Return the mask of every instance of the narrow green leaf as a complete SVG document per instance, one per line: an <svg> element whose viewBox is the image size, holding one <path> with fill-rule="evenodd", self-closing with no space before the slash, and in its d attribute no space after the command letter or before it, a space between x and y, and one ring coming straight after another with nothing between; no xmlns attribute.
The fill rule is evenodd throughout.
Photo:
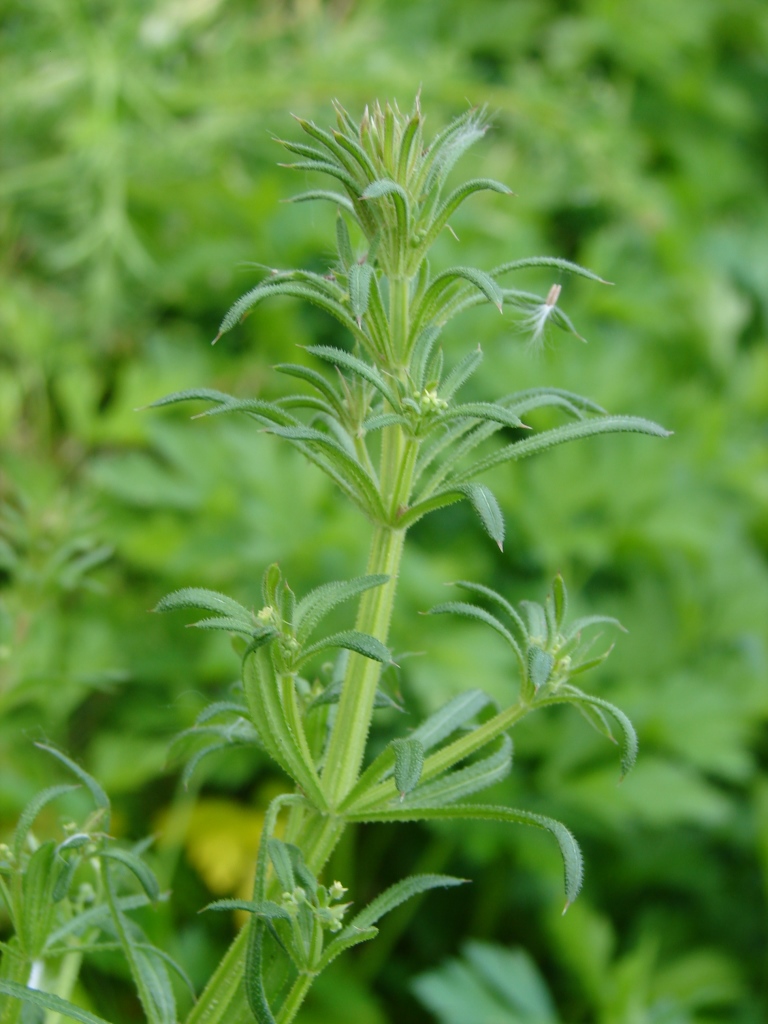
<svg viewBox="0 0 768 1024"><path fill-rule="evenodd" d="M115 861L119 863L133 874L139 882L151 902L156 902L160 896L160 887L154 874L151 870L135 853L115 847L111 847L100 851L100 857Z"/></svg>
<svg viewBox="0 0 768 1024"><path fill-rule="evenodd" d="M291 396L282 400L282 406L275 402L268 402L253 398L233 399L226 403L221 403L196 415L192 419L198 419L214 417L236 413L245 413L261 423L289 426L301 422L285 410L286 403L300 403L306 400L305 396Z"/></svg>
<svg viewBox="0 0 768 1024"><path fill-rule="evenodd" d="M86 785L96 805L103 813L103 826L105 831L109 831L110 821L110 802L104 790L94 778L61 751L47 744L36 742L35 746L49 753L60 761Z"/></svg>
<svg viewBox="0 0 768 1024"><path fill-rule="evenodd" d="M202 908L200 912L209 911L224 911L239 910L247 912L257 917L271 920L278 919L290 919L290 915L285 908L269 900L259 902L233 898L213 901Z"/></svg>
<svg viewBox="0 0 768 1024"><path fill-rule="evenodd" d="M400 142L400 146L398 155L397 176L400 180L409 180L409 171L415 160L419 158L421 151L421 140L423 119L419 112L414 112L405 126Z"/></svg>
<svg viewBox="0 0 768 1024"><path fill-rule="evenodd" d="M387 363L391 362L391 355L390 351L391 343L388 316L384 306L378 275L374 273L371 279L366 327L371 337L372 346L377 358ZM375 243L371 243L367 259L368 264L373 265Z"/></svg>
<svg viewBox="0 0 768 1024"><path fill-rule="evenodd" d="M446 164L452 166L457 156L485 133L485 110L474 107L469 109L455 119L432 140L423 157L420 166L417 187L420 194L428 194L432 182ZM458 143L458 150L451 148Z"/></svg>
<svg viewBox="0 0 768 1024"><path fill-rule="evenodd" d="M571 664L568 674L570 678L588 671L602 664L609 656L613 649L613 644L608 649L595 657L580 661Z"/></svg>
<svg viewBox="0 0 768 1024"><path fill-rule="evenodd" d="M211 719L221 714L228 713L232 713L243 716L247 716L248 712L247 706L238 702L232 701L215 701L206 706L198 715L196 719L196 724L201 725L207 722Z"/></svg>
<svg viewBox="0 0 768 1024"><path fill-rule="evenodd" d="M578 895L583 879L583 861L579 847L574 837L566 827L556 820L526 811L490 805L461 804L444 807L409 809L406 805L393 810L371 813L349 814L349 821L372 822L382 822L428 820L485 820L528 825L549 831L557 841L563 858L565 875L566 909Z"/></svg>
<svg viewBox="0 0 768 1024"><path fill-rule="evenodd" d="M272 368L278 372L304 380L321 393L338 414L343 414L343 401L325 377L313 369L296 364L277 364Z"/></svg>
<svg viewBox="0 0 768 1024"><path fill-rule="evenodd" d="M293 861L287 844L278 839L270 838L267 842L268 853L278 879L284 891L292 892L296 884L293 867Z"/></svg>
<svg viewBox="0 0 768 1024"><path fill-rule="evenodd" d="M523 641L527 639L528 631L522 618L512 604L496 591L482 584L464 580L458 580L455 585L467 591L481 595L492 601L501 607L511 618L519 630Z"/></svg>
<svg viewBox="0 0 768 1024"><path fill-rule="evenodd" d="M553 257L529 257L505 263L495 268L491 272L492 276L497 277L503 274L521 269L545 267L567 272L584 277L602 284L612 284L593 272L575 263L564 259Z"/></svg>
<svg viewBox="0 0 768 1024"><path fill-rule="evenodd" d="M182 967L168 954L164 951L149 943L136 942L136 948L146 954L152 959L158 960L170 967L173 971L182 981L194 1000L195 997L195 989L189 977ZM119 948L119 944L115 944L115 948Z"/></svg>
<svg viewBox="0 0 768 1024"><path fill-rule="evenodd" d="M368 185L359 198L365 201L389 197L394 201L398 222L398 228L402 238L407 239L410 234L410 203L408 195L404 188L390 179L380 179Z"/></svg>
<svg viewBox="0 0 768 1024"><path fill-rule="evenodd" d="M626 633L627 631L620 621L613 617L596 614L578 618L571 623L564 635L567 641L575 637L585 629L597 625L608 625L617 628L621 631Z"/></svg>
<svg viewBox="0 0 768 1024"><path fill-rule="evenodd" d="M419 332L412 349L410 370L412 378L417 390L422 390L426 383L425 379L426 369L435 344L440 335L442 328L439 324L430 324Z"/></svg>
<svg viewBox="0 0 768 1024"><path fill-rule="evenodd" d="M27 836L37 816L45 806L57 798L78 788L74 785L61 784L49 787L34 796L25 808L20 817L10 843L14 856L18 860L22 853Z"/></svg>
<svg viewBox="0 0 768 1024"><path fill-rule="evenodd" d="M495 180L482 178L484 179L472 179L455 188L438 209L428 229L425 237L420 247L420 251L424 252L432 245L446 225L449 219L469 196L481 191L491 191L505 195L514 195L511 189L504 184Z"/></svg>
<svg viewBox="0 0 768 1024"><path fill-rule="evenodd" d="M319 447L326 458L316 460L316 464L342 487L371 518L383 520L386 516L376 484L368 472L338 441L321 431L308 427L271 427L268 432L294 443L297 448L309 457L312 447Z"/></svg>
<svg viewBox="0 0 768 1024"><path fill-rule="evenodd" d="M427 193L437 184L441 186L450 171L466 150L485 135L488 126L486 108L472 108L457 119L435 138L430 146L423 162L423 166L427 173L424 177L422 188Z"/></svg>
<svg viewBox="0 0 768 1024"><path fill-rule="evenodd" d="M353 203L349 198L341 193L325 190L311 190L298 194L288 198L284 202L293 203L298 203L317 200L329 201L353 215L355 212Z"/></svg>
<svg viewBox="0 0 768 1024"><path fill-rule="evenodd" d="M112 922L138 992L140 1001L150 1024L176 1024L175 1001L167 972L163 964L138 947L139 943L146 944L140 929L127 919L119 903L112 873L110 858L102 858L102 875Z"/></svg>
<svg viewBox="0 0 768 1024"><path fill-rule="evenodd" d="M565 693L558 692L541 703L549 704L556 703L566 703L583 704L606 713L612 717L618 725L621 733L621 777L624 778L635 764L638 751L638 739L636 731L627 715L613 704L603 699L584 693L573 687L568 687L569 692Z"/></svg>
<svg viewBox="0 0 768 1024"><path fill-rule="evenodd" d="M370 183L360 197L360 199L381 199L385 196L389 196L396 197L400 202L408 206L409 200L407 191L390 178L380 178Z"/></svg>
<svg viewBox="0 0 768 1024"><path fill-rule="evenodd" d="M382 429L389 426L398 425L409 429L410 424L408 420L405 416L393 413L385 413L368 417L363 424L363 428L366 433Z"/></svg>
<svg viewBox="0 0 768 1024"><path fill-rule="evenodd" d="M79 856L66 859L60 866L51 894L51 901L55 904L59 902L68 895L75 873L79 866L80 860ZM47 945L47 936L46 934L44 945Z"/></svg>
<svg viewBox="0 0 768 1024"><path fill-rule="evenodd" d="M218 741L205 746L195 752L187 761L184 766L180 781L184 789L188 789L190 783L196 769L202 761L212 754L225 748L231 744L227 741Z"/></svg>
<svg viewBox="0 0 768 1024"><path fill-rule="evenodd" d="M411 739L418 739L425 751L430 750L457 730L466 726L483 710L494 703L486 693L478 689L469 689L454 698L427 718L424 722L411 733Z"/></svg>
<svg viewBox="0 0 768 1024"><path fill-rule="evenodd" d="M325 948L321 957L316 966L317 973L321 972L343 952L357 945L375 938L380 933L376 926L365 929L358 929L352 932L343 932L337 937Z"/></svg>
<svg viewBox="0 0 768 1024"><path fill-rule="evenodd" d="M242 634L250 639L256 637L263 638L268 634L272 636L277 635L275 630L266 628L253 621L246 623L242 619L225 616L218 616L204 619L188 624L188 628L195 628L207 630L220 630Z"/></svg>
<svg viewBox="0 0 768 1024"><path fill-rule="evenodd" d="M210 388L193 388L172 393L150 403L145 409L156 408L187 401L198 400L211 402L219 404L225 404L235 400L234 396Z"/></svg>
<svg viewBox="0 0 768 1024"><path fill-rule="evenodd" d="M329 153L333 161L341 166L356 180L361 177L364 181L368 176L368 163L367 156L363 153L363 158L358 158L357 153L350 153L348 149L343 143L349 141L337 132L329 132L321 128L310 121L297 117L296 119L304 131L319 142Z"/></svg>
<svg viewBox="0 0 768 1024"><path fill-rule="evenodd" d="M355 262L349 267L347 279L352 312L359 326L362 326L362 318L367 314L372 280L374 273L372 266L368 263L361 263Z"/></svg>
<svg viewBox="0 0 768 1024"><path fill-rule="evenodd" d="M356 262L346 221L343 216L339 213L336 220L336 232L337 250L342 268L346 271Z"/></svg>
<svg viewBox="0 0 768 1024"><path fill-rule="evenodd" d="M549 405L561 404L566 409L576 408L578 418L587 411L601 416L608 415L605 409L590 399L564 389L543 387L527 389L511 394L501 400L506 408L521 415L533 408Z"/></svg>
<svg viewBox="0 0 768 1024"><path fill-rule="evenodd" d="M456 487L438 492L431 497L417 502L400 514L398 521L399 526L403 529L408 529L426 515L433 512L456 503L466 498L465 493Z"/></svg>
<svg viewBox="0 0 768 1024"><path fill-rule="evenodd" d="M504 735L499 738L498 749L492 754L464 768L449 772L445 775L418 787L403 802L403 806L412 807L439 807L453 803L483 789L487 788L506 778L511 769L513 744L509 736Z"/></svg>
<svg viewBox="0 0 768 1024"><path fill-rule="evenodd" d="M394 768L395 783L401 798L417 787L424 762L424 748L417 738L396 739L392 743L395 761Z"/></svg>
<svg viewBox="0 0 768 1024"><path fill-rule="evenodd" d="M222 320L216 340L237 325L245 314L266 298L281 296L300 298L307 300L330 314L359 338L360 333L355 322L341 304L315 286L289 281L268 282L260 284L243 295L233 305Z"/></svg>
<svg viewBox="0 0 768 1024"><path fill-rule="evenodd" d="M534 645L528 648L528 676L536 691L537 691L548 682L554 663L554 657L551 652L544 650L540 647Z"/></svg>
<svg viewBox="0 0 768 1024"><path fill-rule="evenodd" d="M136 942L132 938L133 952L133 962L135 966L134 981L140 978L153 1012L148 1011L148 1016L159 1024L177 1024L175 997L165 965L161 956L155 955L154 948L145 943Z"/></svg>
<svg viewBox="0 0 768 1024"><path fill-rule="evenodd" d="M360 197L361 191L361 183L342 166L329 162L318 160L308 160L287 164L278 165L290 169L302 171L313 171L327 174L335 178L346 186L352 197Z"/></svg>
<svg viewBox="0 0 768 1024"><path fill-rule="evenodd" d="M310 145L292 140L285 140L274 137L274 141L281 145L291 153L311 159L323 162L327 160L327 152Z"/></svg>
<svg viewBox="0 0 768 1024"><path fill-rule="evenodd" d="M52 894L59 871L64 866L61 861L57 862L55 850L56 844L52 839L38 846L30 858L22 879L23 903L22 917L20 923L20 936L25 954L31 959L38 957L43 947L52 921L55 908L52 899Z"/></svg>
<svg viewBox="0 0 768 1024"><path fill-rule="evenodd" d="M371 383L396 411L400 407L396 394L378 370L370 364L352 355L344 350L330 346L322 345L318 346L307 346L306 351L315 356L340 368L343 368Z"/></svg>
<svg viewBox="0 0 768 1024"><path fill-rule="evenodd" d="M375 637L355 630L350 630L333 634L303 650L299 665L319 651L334 647L342 647L356 652L372 660L385 664L392 664L391 656L388 648Z"/></svg>
<svg viewBox="0 0 768 1024"><path fill-rule="evenodd" d="M376 177L376 169L367 154L357 141L355 137L357 133L356 126L351 126L346 134L335 130L332 134L334 141L352 157L358 165L363 174L366 179L371 179Z"/></svg>
<svg viewBox="0 0 768 1024"><path fill-rule="evenodd" d="M482 362L483 354L479 344L476 349L465 356L442 381L438 389L438 394L445 399L450 399L472 375Z"/></svg>
<svg viewBox="0 0 768 1024"><path fill-rule="evenodd" d="M326 615L336 606L351 599L368 590L382 585L387 582L389 577L381 574L373 574L342 581L335 581L324 584L309 592L297 603L294 618L294 627L298 642L302 645Z"/></svg>
<svg viewBox="0 0 768 1024"><path fill-rule="evenodd" d="M247 624L253 624L253 614L238 602L231 598L218 592L198 587L189 587L172 592L161 599L152 611L163 612L183 608L189 608L202 609L217 612Z"/></svg>
<svg viewBox="0 0 768 1024"><path fill-rule="evenodd" d="M455 614L478 620L487 624L503 637L515 652L522 665L523 661L522 652L518 643L514 637L504 625L494 616L481 607L463 602L444 602L431 609L427 614Z"/></svg>
<svg viewBox="0 0 768 1024"><path fill-rule="evenodd" d="M481 421L493 422L514 429L526 428L519 417L502 406L496 403L467 403L453 406L444 412L441 417L444 422L457 419L469 419Z"/></svg>
<svg viewBox="0 0 768 1024"><path fill-rule="evenodd" d="M108 1021L58 996L32 989L14 982L0 980L0 994L16 999L42 1010L60 1014L69 1019L81 1022L81 1024L111 1024Z"/></svg>
<svg viewBox="0 0 768 1024"><path fill-rule="evenodd" d="M503 515L497 500L489 488L484 485L468 484L459 488L466 495L479 518L484 528L492 540L498 545L499 549L503 551L503 546L505 531Z"/></svg>
<svg viewBox="0 0 768 1024"><path fill-rule="evenodd" d="M108 925L111 910L107 904L101 903L79 913L50 933L45 945L46 952L73 935L82 936L94 928L103 928ZM150 902L147 896L142 893L117 898L116 903L123 912L148 906Z"/></svg>
<svg viewBox="0 0 768 1024"><path fill-rule="evenodd" d="M436 285L441 284L439 291L444 287L451 284L459 279L464 279L480 291L485 297L490 302L501 312L503 308L504 293L489 274L476 268L470 267L452 267L436 276L427 294L428 297Z"/></svg>
<svg viewBox="0 0 768 1024"><path fill-rule="evenodd" d="M545 611L540 603L532 601L524 600L520 602L520 606L524 611L528 618L528 632L531 643L545 644L549 641L553 641L555 639L549 635L549 625Z"/></svg>
<svg viewBox="0 0 768 1024"><path fill-rule="evenodd" d="M450 481L454 484L466 482L488 469L505 462L518 460L563 443L605 433L630 432L660 437L669 437L671 433L657 424L639 417L625 416L608 416L600 419L585 420L544 431L526 439L512 443L478 461L466 470L455 474Z"/></svg>
<svg viewBox="0 0 768 1024"><path fill-rule="evenodd" d="M340 937L370 928L386 915L408 900L420 894L436 888L449 888L466 884L468 880L450 876L435 874L423 874L410 876L394 884L378 896L352 919L350 923L341 933Z"/></svg>
<svg viewBox="0 0 768 1024"><path fill-rule="evenodd" d="M425 752L437 745L459 729L464 727L483 710L493 703L488 695L479 690L473 689L460 694L430 716L412 732L410 738L418 741ZM342 810L365 803L367 794L380 782L392 774L395 762L394 749L390 743L382 752L367 768L341 805Z"/></svg>
<svg viewBox="0 0 768 1024"><path fill-rule="evenodd" d="M562 576L558 573L553 582L552 592L554 605L555 620L558 630L562 629L566 614L568 605L567 590Z"/></svg>

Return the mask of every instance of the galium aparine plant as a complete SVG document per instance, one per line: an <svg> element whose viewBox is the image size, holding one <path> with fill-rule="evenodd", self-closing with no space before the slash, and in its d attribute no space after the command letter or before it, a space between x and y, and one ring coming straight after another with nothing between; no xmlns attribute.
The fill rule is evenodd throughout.
<svg viewBox="0 0 768 1024"><path fill-rule="evenodd" d="M448 189L447 180L459 157L487 131L485 111L470 109L428 142L418 99L410 113L377 104L356 122L337 104L335 128L327 130L298 118L305 140L281 142L297 159L288 166L333 182L296 196L294 202L328 202L337 208L335 262L326 275L303 270L273 271L238 300L222 320L219 338L267 298L288 296L310 302L334 318L348 334L349 346L313 345L305 350L312 364L284 362L275 369L298 382L296 394L273 401L237 397L204 388L175 393L154 403L205 402L207 415L239 414L302 453L357 507L370 532L370 554L364 574L351 580L331 581L297 598L275 564L265 569L259 606L255 611L222 594L193 586L166 596L155 610L198 609L205 614L194 626L225 631L240 639L243 685L234 698L209 705L188 734L206 741L187 765L188 775L210 751L235 743L259 744L292 783L295 792L276 797L266 815L252 900L219 900L210 909L243 909L251 915L187 1017L188 1024L217 1024L254 1018L261 1024L289 1024L316 977L340 952L375 937L379 918L418 892L461 884L461 878L423 874L403 879L353 915L345 898L355 879L321 881L323 869L349 823L485 819L545 828L559 844L565 867L566 907L580 890L583 866L576 841L564 824L528 811L476 802L475 796L511 770L511 727L536 709L571 703L597 729L620 742L622 773L631 768L638 745L632 725L619 709L581 688L580 677L609 654L593 652L594 626L620 626L604 615L569 620L565 584L558 575L545 602L514 605L479 581L461 581L464 598L445 602L430 611L477 619L504 638L519 680L515 698L501 708L480 689L467 690L369 760L366 755L374 708L386 698L379 687L381 670L391 662L388 640L404 543L410 527L437 509L468 500L488 535L501 547L505 536L502 509L482 478L488 469L594 435L626 431L664 437L668 432L644 418L609 414L590 400L558 388L539 388L464 402L460 390L483 359L482 351L443 351L440 335L448 322L482 303L515 310L536 345L551 326L577 334L560 303L560 283L541 296L508 286L516 271L537 267L605 283L589 270L556 257L523 257L488 270L461 265L435 271L429 253L461 205L481 191L509 196L506 184L480 177ZM31 829L40 810L67 787L53 786L32 801L0 863L0 885L16 933L3 950L1 1024L18 1022L23 1001L92 1024L100 1019L67 1001L83 956L93 949L122 949L150 1024L177 1024L169 970L179 970L143 933L129 913L159 896L158 884L136 850L126 850L109 838L109 803L99 784L59 751L49 750L90 790L96 810L83 827L70 827L60 842L35 843ZM323 620L342 602L356 602L355 624L345 631L323 634ZM527 413L548 406L563 415L560 426L521 435ZM324 687L311 674L318 654L337 651L334 674ZM284 815L282 839L274 834L280 813ZM516 428L513 441L500 435L505 428Z"/></svg>

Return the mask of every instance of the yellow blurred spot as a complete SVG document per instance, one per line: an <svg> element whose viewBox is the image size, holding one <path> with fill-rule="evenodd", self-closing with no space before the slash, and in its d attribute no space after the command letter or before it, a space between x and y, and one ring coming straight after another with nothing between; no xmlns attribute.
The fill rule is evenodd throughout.
<svg viewBox="0 0 768 1024"><path fill-rule="evenodd" d="M270 800L281 790L269 785L260 795L259 808L253 808L223 797L201 798L191 807L178 806L165 809L156 824L157 840L159 847L183 846L187 859L199 874L212 894L218 897L229 896L251 899L255 865L264 819L264 811ZM239 912L235 915L242 924L248 916ZM279 836L282 832L280 825L276 831Z"/></svg>

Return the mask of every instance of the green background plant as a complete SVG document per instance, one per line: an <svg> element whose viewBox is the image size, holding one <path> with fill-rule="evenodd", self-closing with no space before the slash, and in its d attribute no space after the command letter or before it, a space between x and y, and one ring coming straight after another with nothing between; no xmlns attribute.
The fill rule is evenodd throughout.
<svg viewBox="0 0 768 1024"><path fill-rule="evenodd" d="M353 839L362 892L372 895L409 871L447 871L477 880L458 893L432 897L430 913L394 922L359 959L339 960L305 1012L321 1021L342 989L351 1020L423 1015L402 982L456 952L465 936L525 947L543 971L563 1020L622 1020L666 1008L680 1020L764 1018L764 887L768 802L765 777L766 461L762 432L767 403L764 123L766 17L758 3L665 5L476 4L469 15L462 4L133 5L120 13L100 4L9 4L3 16L3 231L2 352L3 508L2 817L8 824L52 771L30 740L48 736L86 764L110 792L123 836L144 835L148 805L157 823L183 817L186 799L163 769L168 740L237 674L237 663L223 637L181 636L171 618L143 615L163 592L202 582L252 604L263 566L277 558L297 591L358 573L366 555L354 519L319 476L234 421L196 424L133 410L167 391L203 383L243 395L273 393L272 363L289 359L284 342L334 343L330 320L292 303L264 306L210 353L221 311L255 280L243 260L326 269L334 210L274 204L297 189L294 177L273 167L288 108L325 124L330 95L356 113L377 93L408 101L422 82L434 130L473 100L491 104L496 126L466 167L510 183L518 200L478 199L456 218L463 263L492 266L518 255L547 250L591 266L616 283L611 290L564 280L563 301L590 345L558 335L537 361L492 310L471 321L472 340L494 355L474 378L479 393L497 390L496 379L563 384L611 408L645 414L676 430L672 445L604 439L495 474L491 483L506 515L508 539L500 559L464 504L439 512L416 528L401 583L402 607L413 614L444 599L444 579L484 579L513 599L543 595L559 569L584 611L609 611L630 627L592 687L627 710L639 728L643 757L619 789L612 754L576 720L552 715L516 734L516 770L499 788L499 801L553 813L579 834L587 859L587 888L563 921L553 921L560 870L543 839L493 827L377 830ZM399 684L416 720L475 680L471 665L483 661L483 688L503 694L508 666L499 640L469 624L405 615L393 640L396 650L428 650L429 657L404 660ZM229 938L227 915L204 925L191 912L210 900L200 847L167 833L154 855L164 885L172 879L178 908L152 917L153 940L181 959L199 986ZM222 843L265 806L273 781L256 755L242 750L202 769L204 802L219 799ZM84 971L81 999L112 1020L129 1020L136 1009L106 954ZM211 893L229 896L240 882L234 869ZM725 980L702 1003L707 975ZM532 273L531 288L552 284Z"/></svg>

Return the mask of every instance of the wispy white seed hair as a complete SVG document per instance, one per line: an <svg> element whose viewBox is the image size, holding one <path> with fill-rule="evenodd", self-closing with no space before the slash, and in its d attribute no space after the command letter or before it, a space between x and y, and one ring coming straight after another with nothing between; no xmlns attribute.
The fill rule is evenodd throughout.
<svg viewBox="0 0 768 1024"><path fill-rule="evenodd" d="M550 289L544 302L534 308L532 312L525 317L520 326L522 330L531 332L529 342L532 347L539 348L543 345L546 326L555 308L562 289L561 284L553 284Z"/></svg>

